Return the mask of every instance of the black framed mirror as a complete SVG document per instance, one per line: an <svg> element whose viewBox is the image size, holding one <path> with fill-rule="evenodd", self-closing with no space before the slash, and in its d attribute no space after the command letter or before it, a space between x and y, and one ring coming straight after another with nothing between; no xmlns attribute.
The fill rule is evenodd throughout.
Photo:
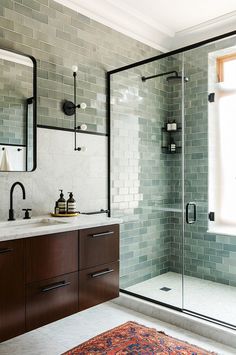
<svg viewBox="0 0 236 355"><path fill-rule="evenodd" d="M36 119L37 115L36 72L37 70L35 58L15 51L4 49L0 49L0 172L29 172L35 170L36 166L36 142L37 124Z"/></svg>

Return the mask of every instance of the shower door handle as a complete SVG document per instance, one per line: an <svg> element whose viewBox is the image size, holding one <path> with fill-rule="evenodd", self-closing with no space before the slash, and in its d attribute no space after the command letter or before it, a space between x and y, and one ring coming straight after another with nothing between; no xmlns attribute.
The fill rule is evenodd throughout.
<svg viewBox="0 0 236 355"><path fill-rule="evenodd" d="M196 208L196 204L192 202L190 202L186 204L186 223L189 224L194 224L196 221L197 213ZM189 218L189 209L192 205L193 209L193 218Z"/></svg>

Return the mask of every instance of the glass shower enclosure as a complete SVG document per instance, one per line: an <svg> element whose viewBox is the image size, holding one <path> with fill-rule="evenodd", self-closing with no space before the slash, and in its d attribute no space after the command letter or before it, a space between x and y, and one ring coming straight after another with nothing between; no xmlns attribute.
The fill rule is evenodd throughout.
<svg viewBox="0 0 236 355"><path fill-rule="evenodd" d="M235 329L236 311L236 208L233 212L231 197L236 196L236 169L233 168L235 152L233 134L236 124L236 31L220 37L136 63L108 72L108 110L110 171L109 192L111 217L122 217L120 256L120 283L121 291L183 312L189 312ZM228 69L232 73L226 81ZM224 68L225 77L220 77Z"/></svg>

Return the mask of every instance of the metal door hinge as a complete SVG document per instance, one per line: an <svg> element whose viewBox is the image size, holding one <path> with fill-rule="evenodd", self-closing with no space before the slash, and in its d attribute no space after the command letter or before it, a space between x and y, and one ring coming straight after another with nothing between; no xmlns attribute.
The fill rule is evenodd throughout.
<svg viewBox="0 0 236 355"><path fill-rule="evenodd" d="M210 221L215 221L215 212L209 212L208 217Z"/></svg>
<svg viewBox="0 0 236 355"><path fill-rule="evenodd" d="M210 103L215 102L215 93L210 93L208 96L208 100Z"/></svg>

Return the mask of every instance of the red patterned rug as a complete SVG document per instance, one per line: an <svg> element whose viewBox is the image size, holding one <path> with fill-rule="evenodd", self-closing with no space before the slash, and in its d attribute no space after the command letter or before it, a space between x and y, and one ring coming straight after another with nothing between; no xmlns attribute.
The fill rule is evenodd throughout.
<svg viewBox="0 0 236 355"><path fill-rule="evenodd" d="M91 355L95 354L106 355L153 355L157 354L168 355L201 355L216 354L208 351L166 335L162 332L158 332L157 330L139 324L131 321L126 323L101 334L85 342L66 352L61 355Z"/></svg>

